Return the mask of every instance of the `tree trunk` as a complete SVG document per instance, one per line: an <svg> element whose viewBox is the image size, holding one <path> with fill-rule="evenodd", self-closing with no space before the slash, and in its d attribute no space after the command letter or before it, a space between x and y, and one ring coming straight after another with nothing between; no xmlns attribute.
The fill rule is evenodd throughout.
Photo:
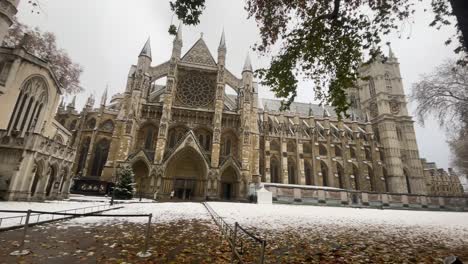
<svg viewBox="0 0 468 264"><path fill-rule="evenodd" d="M458 26L460 30L464 40L464 45L466 50L468 51L468 0L450 0L451 6L452 4L453 13L456 17L458 22Z"/></svg>

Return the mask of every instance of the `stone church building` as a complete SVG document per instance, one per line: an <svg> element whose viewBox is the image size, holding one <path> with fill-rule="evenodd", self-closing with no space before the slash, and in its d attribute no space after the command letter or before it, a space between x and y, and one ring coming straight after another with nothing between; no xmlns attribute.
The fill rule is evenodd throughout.
<svg viewBox="0 0 468 264"><path fill-rule="evenodd" d="M186 53L182 55L182 32L180 28L173 42L172 53L167 61L153 63L149 39L138 56L136 65L130 66L126 87L119 93L108 97L106 88L97 108L94 97L89 97L83 109L76 109L75 98L67 105L59 102L63 92L47 62L36 57L19 47L0 49L0 199L23 200L66 198L71 185L73 193L106 194L117 179L117 172L121 166L131 166L135 174L136 196L152 197L156 191L159 197L167 197L173 190L179 199L221 199L244 200L252 193L253 186L259 182L324 186L360 191L425 194L437 194L429 190L438 190L428 183L419 154L412 119L408 112L397 57L390 51L388 56L361 68L361 75L371 77L348 91L348 98L352 106L350 119L339 120L332 108L304 103L293 103L288 111L279 111L281 101L259 98L251 62L248 55L241 69L225 69L228 52L223 31L215 59L201 36ZM18 1L0 0L0 41L10 25ZM235 91L235 95L226 93L228 89Z"/></svg>
<svg viewBox="0 0 468 264"><path fill-rule="evenodd" d="M326 186L363 191L426 194L426 182L418 150L412 119L408 112L397 57L390 51L388 58L379 58L375 63L362 67L361 73L371 79L359 83L355 89L349 90L349 99L352 104L351 118L339 121L332 108L304 103L293 103L288 112L279 111L281 101L259 98L257 85L254 80L252 66L248 55L241 71L225 68L227 49L224 33L221 38L215 59L201 36L184 55L182 53L182 34L180 30L173 42L172 53L168 61L152 64L151 48L149 39L141 50L136 64L130 67L125 91L111 97L108 104L107 89L103 95L98 108L94 108L94 98L90 97L84 109L78 113L73 100L68 106L61 104L56 119L73 133L72 140L77 152L73 172L79 176L74 192L108 192L108 183L115 181L118 168L123 165L131 166L135 173L137 195L152 197L154 192L166 197L172 190L180 199L246 199L252 184L261 182ZM227 86L235 91L236 95L226 94Z"/></svg>

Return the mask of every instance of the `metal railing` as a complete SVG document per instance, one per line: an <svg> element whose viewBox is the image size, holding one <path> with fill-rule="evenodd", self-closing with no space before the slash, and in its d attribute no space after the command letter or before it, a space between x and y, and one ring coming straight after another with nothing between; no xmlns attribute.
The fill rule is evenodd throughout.
<svg viewBox="0 0 468 264"><path fill-rule="evenodd" d="M65 219L70 218L70 216L66 216L61 218L56 217L57 214L51 214L54 213L65 213L74 212L75 214L79 213L84 214L89 213L93 213L112 208L107 204L101 204L103 205L98 205L79 208L75 208L57 211L44 213L37 213L38 211L34 211L35 213L29 216L29 224L34 224L52 221L54 220ZM0 213L24 213L24 215L20 215L0 218L0 230L7 227L9 228L17 226L24 226L23 222L27 217L26 213L29 211L13 210L0 210Z"/></svg>
<svg viewBox="0 0 468 264"><path fill-rule="evenodd" d="M29 250L25 249L25 240L30 223L31 216L34 213L41 215L41 214L56 215L72 217L148 217L147 228L146 228L144 244L143 245L143 250L137 253L137 256L144 258L151 256L151 254L148 250L148 245L149 239L151 235L151 224L152 214L105 214L105 215L98 213L94 212L84 213L78 214L80 213L55 212L38 211L30 210L25 211L7 210L1 210L0 212L6 212L17 213L19 212L26 213L25 220L21 242L18 250L12 251L9 255L18 256L26 255L32 252ZM110 209L119 209L124 207L114 207ZM84 209L85 208L79 208L75 210ZM72 211L75 209L70 209L68 211Z"/></svg>
<svg viewBox="0 0 468 264"><path fill-rule="evenodd" d="M225 222L225 220L216 213L209 204L205 202L203 204L212 217L214 221L218 226L221 230L222 236L227 239L231 247L232 253L231 263L234 263L236 259L240 263L245 263L242 258L242 255L244 255L244 241L249 240L256 246L260 248L260 253L258 259L258 263L263 264L265 260L265 256L266 240L259 237L239 225L238 222L235 222L234 227Z"/></svg>

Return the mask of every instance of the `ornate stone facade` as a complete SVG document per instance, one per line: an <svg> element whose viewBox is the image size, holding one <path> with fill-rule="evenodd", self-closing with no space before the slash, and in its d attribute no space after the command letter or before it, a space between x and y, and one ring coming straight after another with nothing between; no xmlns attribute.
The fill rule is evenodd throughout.
<svg viewBox="0 0 468 264"><path fill-rule="evenodd" d="M0 111L0 200L37 200L66 198L72 179L71 167L75 159L75 150L69 143L71 133L54 119L57 107L63 90L49 67L48 63L26 52L21 46L17 48L0 48Z"/></svg>
<svg viewBox="0 0 468 264"><path fill-rule="evenodd" d="M125 90L113 96L107 105L107 92L102 96L100 108L93 108L95 98L90 98L82 112L76 112L74 102L67 106L60 105L56 120L73 133L71 141L77 152L73 172L77 177L76 191L108 192L108 183L116 182L116 170L124 164L132 166L136 175L137 195L152 197L155 192L160 196L166 196L173 190L181 199L247 199L252 183L262 182L326 186L370 192L377 192L427 194L426 184L416 142L412 119L408 113L397 60L392 52L387 60L380 58L374 63L362 67L361 74L369 77L367 81L361 81L355 89L350 89L348 96L353 108L349 119L338 120L332 108L294 102L288 112L280 112L280 100L258 99L258 89L253 77L253 70L248 56L239 78L225 68L227 51L223 32L215 62L202 37L182 56L182 35L180 31L174 40L171 59L156 66L151 66L152 59L149 41L144 45L136 65L131 65ZM227 85L238 94L230 95L225 92Z"/></svg>
<svg viewBox="0 0 468 264"><path fill-rule="evenodd" d="M443 169L437 167L434 162L427 162L424 158L421 161L423 165L428 195L439 196L464 196L464 190L459 177L452 168L448 168L448 172Z"/></svg>

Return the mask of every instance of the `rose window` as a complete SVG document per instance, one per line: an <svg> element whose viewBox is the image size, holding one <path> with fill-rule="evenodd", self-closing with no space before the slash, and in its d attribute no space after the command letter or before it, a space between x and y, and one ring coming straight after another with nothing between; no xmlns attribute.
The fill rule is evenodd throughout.
<svg viewBox="0 0 468 264"><path fill-rule="evenodd" d="M214 89L213 89L215 85L213 81L205 76L195 75L191 75L193 76L188 76L179 81L178 86L178 90L177 95L182 104L195 107L205 106L209 104L213 101L214 97Z"/></svg>

